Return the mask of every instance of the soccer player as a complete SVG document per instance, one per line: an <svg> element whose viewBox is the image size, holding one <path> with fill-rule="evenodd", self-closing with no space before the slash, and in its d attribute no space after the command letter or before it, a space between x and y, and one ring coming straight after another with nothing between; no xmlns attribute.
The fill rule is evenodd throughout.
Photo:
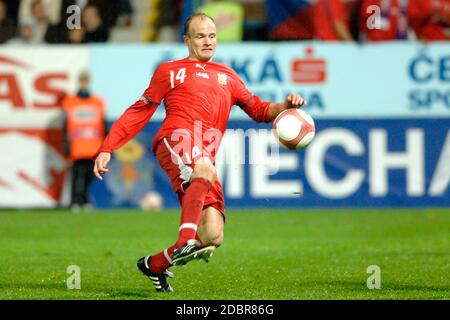
<svg viewBox="0 0 450 320"><path fill-rule="evenodd" d="M222 243L225 218L225 211L223 191L215 171L215 156L226 127L231 108L235 104L239 106L253 119L258 122L271 122L284 109L301 107L306 101L297 94L289 94L283 103L265 102L250 92L234 70L224 64L211 61L216 50L216 27L212 18L202 13L196 13L187 19L184 30L184 41L189 51L188 57L180 60L162 63L157 67L147 88L141 98L125 111L123 115L115 122L99 151L95 161L94 173L101 180L101 175L108 172L107 166L113 150L118 148L134 137L147 123L163 99L166 111L166 117L153 140L152 149L159 163L170 179L173 189L177 193L181 206L181 218L178 240L171 246L154 255L140 258L137 263L138 268L151 279L156 290L169 292L173 291L167 280L171 273L168 268L173 265L182 265L193 259L202 259L206 261Z"/></svg>

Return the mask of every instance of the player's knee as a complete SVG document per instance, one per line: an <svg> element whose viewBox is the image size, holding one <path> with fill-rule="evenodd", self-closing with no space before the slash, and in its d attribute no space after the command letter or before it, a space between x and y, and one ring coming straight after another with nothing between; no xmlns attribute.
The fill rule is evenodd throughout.
<svg viewBox="0 0 450 320"><path fill-rule="evenodd" d="M212 183L215 181L216 177L216 170L214 166L211 161L204 161L196 163L192 176L192 179L197 178L202 178L206 179Z"/></svg>

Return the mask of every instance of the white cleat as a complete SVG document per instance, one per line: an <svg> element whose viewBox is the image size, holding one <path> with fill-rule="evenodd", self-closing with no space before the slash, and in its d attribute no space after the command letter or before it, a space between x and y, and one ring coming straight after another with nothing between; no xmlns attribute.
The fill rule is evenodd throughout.
<svg viewBox="0 0 450 320"><path fill-rule="evenodd" d="M187 243L173 252L172 257L172 265L183 265L193 260L198 260L202 259L207 263L212 255L213 255L216 248L215 246L211 246L203 247L196 241L188 241Z"/></svg>

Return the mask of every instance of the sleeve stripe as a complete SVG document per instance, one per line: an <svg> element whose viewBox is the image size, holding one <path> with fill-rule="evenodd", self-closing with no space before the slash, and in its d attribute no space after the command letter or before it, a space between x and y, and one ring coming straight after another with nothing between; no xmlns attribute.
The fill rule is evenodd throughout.
<svg viewBox="0 0 450 320"><path fill-rule="evenodd" d="M153 104L157 106L158 106L160 105L148 97L144 94L144 95L141 96L147 100L147 102L148 102Z"/></svg>
<svg viewBox="0 0 450 320"><path fill-rule="evenodd" d="M250 102L254 97L255 96L251 96L244 104L245 106L249 106L248 105Z"/></svg>

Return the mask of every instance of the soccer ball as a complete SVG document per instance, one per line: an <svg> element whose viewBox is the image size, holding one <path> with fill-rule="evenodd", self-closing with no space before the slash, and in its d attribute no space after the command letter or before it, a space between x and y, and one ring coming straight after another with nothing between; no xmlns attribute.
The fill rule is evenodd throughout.
<svg viewBox="0 0 450 320"><path fill-rule="evenodd" d="M306 148L312 141L315 135L315 126L314 121L310 115L300 109L294 108L285 110L279 114L273 122L273 130L274 134L278 139L281 145L291 150L298 150Z"/></svg>
<svg viewBox="0 0 450 320"><path fill-rule="evenodd" d="M162 209L163 207L163 198L158 192L152 191L149 192L145 193L143 197L140 200L140 208L145 211L158 211Z"/></svg>

